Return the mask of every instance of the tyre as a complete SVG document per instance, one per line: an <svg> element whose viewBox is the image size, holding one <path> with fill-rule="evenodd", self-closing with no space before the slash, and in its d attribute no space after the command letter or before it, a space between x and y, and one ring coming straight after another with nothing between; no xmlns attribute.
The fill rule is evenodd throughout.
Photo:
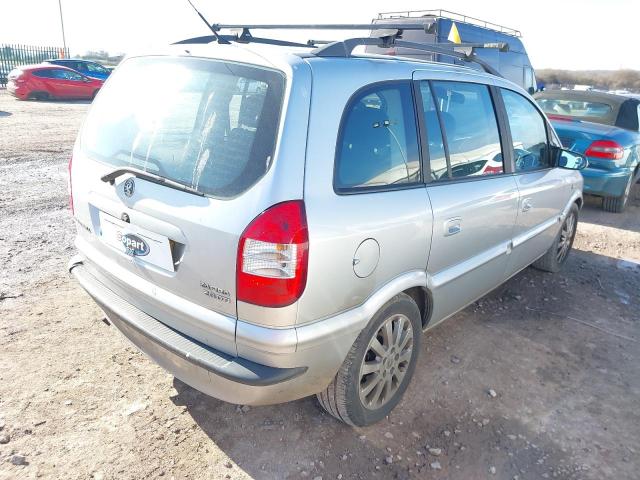
<svg viewBox="0 0 640 480"><path fill-rule="evenodd" d="M554 273L558 272L570 253L577 229L579 209L577 205L573 204L563 223L561 228L552 245L544 255L533 263L534 268L541 270Z"/></svg>
<svg viewBox="0 0 640 480"><path fill-rule="evenodd" d="M622 213L627 203L633 183L633 175L630 175L626 185L624 193L620 196L616 197L603 197L602 207L604 211L615 213Z"/></svg>
<svg viewBox="0 0 640 480"><path fill-rule="evenodd" d="M45 92L32 92L29 96L28 98L34 100L41 101L45 101L49 99L49 94Z"/></svg>
<svg viewBox="0 0 640 480"><path fill-rule="evenodd" d="M412 298L402 292L385 304L373 317L354 343L338 372L327 389L317 395L320 404L329 414L351 426L364 426L373 424L388 415L401 399L413 375L421 345L421 322L420 311Z"/></svg>

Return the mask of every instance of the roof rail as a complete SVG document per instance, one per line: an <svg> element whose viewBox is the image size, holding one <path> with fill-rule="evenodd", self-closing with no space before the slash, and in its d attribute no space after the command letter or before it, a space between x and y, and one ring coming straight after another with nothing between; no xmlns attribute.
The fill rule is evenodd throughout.
<svg viewBox="0 0 640 480"><path fill-rule="evenodd" d="M495 23L486 21L473 17L442 9L433 9L431 10L409 10L389 12L383 12L378 14L378 19L385 20L407 18L435 17L442 18L447 18L459 22L471 24L517 37L523 36L519 30L500 25Z"/></svg>
<svg viewBox="0 0 640 480"><path fill-rule="evenodd" d="M284 46L307 47L315 48L309 53L317 57L350 57L357 46L376 46L382 48L400 47L444 55L479 64L486 72L502 78L500 73L476 55L475 48L493 48L502 51L508 51L509 45L503 42L495 43L471 43L457 44L453 43L427 44L399 40L403 30L417 30L426 28L424 24L384 24L385 29L377 28L375 24L269 24L265 25L255 24L246 25L236 24L214 24L209 26L213 35L197 37L176 42L173 44L204 44L216 41L223 44L227 44L231 42L246 43L257 43ZM378 36L350 38L342 41L310 40L305 43L300 43L268 38L255 37L251 34L250 29L350 30L367 30L376 32ZM224 35L219 33L221 29L241 30L240 34Z"/></svg>
<svg viewBox="0 0 640 480"><path fill-rule="evenodd" d="M486 72L495 76L502 77L502 75L489 64L476 55L475 49L480 48L493 48L502 51L508 51L508 44L503 42L496 43L474 44L469 43L465 44L423 44L421 43L397 40L395 35L388 36L356 38L347 39L342 41L334 42L312 50L312 54L319 57L347 57L351 56L353 49L360 45L375 46L382 48L387 48L398 47L428 52L456 58L468 62L478 63Z"/></svg>

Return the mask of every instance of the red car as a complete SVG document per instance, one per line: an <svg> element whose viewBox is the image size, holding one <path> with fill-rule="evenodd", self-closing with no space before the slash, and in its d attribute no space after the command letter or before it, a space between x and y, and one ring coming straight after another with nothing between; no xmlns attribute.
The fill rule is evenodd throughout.
<svg viewBox="0 0 640 480"><path fill-rule="evenodd" d="M9 72L7 88L8 92L20 100L34 99L38 100L57 99L93 99L104 82L100 80L87 77L69 68L62 66L41 64L43 65L29 65L19 67Z"/></svg>

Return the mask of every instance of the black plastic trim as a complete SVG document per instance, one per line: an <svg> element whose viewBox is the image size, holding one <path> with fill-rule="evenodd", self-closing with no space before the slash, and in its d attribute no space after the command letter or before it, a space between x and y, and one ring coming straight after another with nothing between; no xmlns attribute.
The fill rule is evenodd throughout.
<svg viewBox="0 0 640 480"><path fill-rule="evenodd" d="M503 166L505 173L515 173L515 161L513 153L513 141L511 135L509 122L503 98L499 87L491 85L489 88L493 102L500 134L500 139L503 158Z"/></svg>

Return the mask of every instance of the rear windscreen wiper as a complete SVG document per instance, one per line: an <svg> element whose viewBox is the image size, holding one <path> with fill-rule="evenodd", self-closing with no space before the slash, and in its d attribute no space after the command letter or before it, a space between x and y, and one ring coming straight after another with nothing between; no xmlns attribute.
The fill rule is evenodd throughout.
<svg viewBox="0 0 640 480"><path fill-rule="evenodd" d="M132 174L138 178L179 190L201 196L205 194L192 187L163 177L156 174L129 167L120 167L101 177L101 181L110 183L112 186L115 182L115 179L124 174Z"/></svg>

